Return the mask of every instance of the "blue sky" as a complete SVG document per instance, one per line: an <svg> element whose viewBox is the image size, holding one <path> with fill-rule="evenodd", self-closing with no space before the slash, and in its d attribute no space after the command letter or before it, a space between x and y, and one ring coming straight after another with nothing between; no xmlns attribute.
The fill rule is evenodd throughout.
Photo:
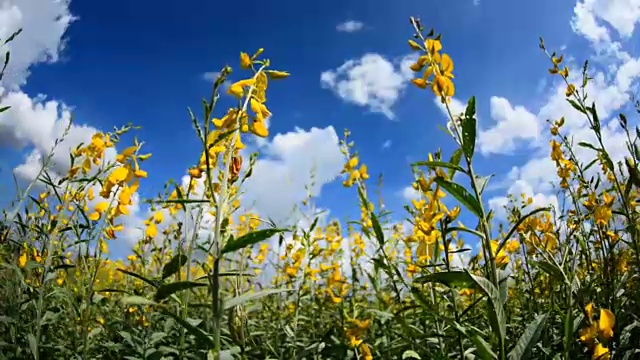
<svg viewBox="0 0 640 360"><path fill-rule="evenodd" d="M22 93L32 100L32 110L50 100L73 108L76 124L106 131L130 121L143 127L137 134L153 157L146 166L150 176L140 196L153 196L168 178L180 179L189 165L198 158L199 148L185 108L199 110L200 99L209 94L211 83L203 76L228 64L236 69L231 79L239 79L238 52L251 52L262 47L275 68L290 71L290 79L270 85L267 102L274 115L270 124L271 138L261 147L265 166L274 162L295 179L300 179L308 169L299 164L326 161L324 178L334 177L336 158L330 158L332 133L342 136L343 128L350 128L362 160L368 165L373 178L381 172L385 175L384 196L387 206L401 218L403 202L412 178L408 164L426 158L427 153L440 147L448 157L453 143L436 126L446 124L442 113L429 93L410 87L400 67L404 57L410 54L406 41L412 34L408 16L420 16L426 28L433 27L443 34L443 47L455 61L456 100L463 103L474 94L478 99L479 125L486 139L479 146L477 170L483 174L496 173L496 184L485 197L494 207L504 203L504 194L525 191L543 206L557 200L546 184L555 171L545 160L548 140L544 119L564 115L565 105L548 99L561 88L547 73L548 62L538 48L538 37L543 35L549 48L561 49L580 66L583 59L592 58L603 79L594 89L595 97L605 102L606 117L626 107L639 75L634 27L640 16L640 3L636 0L521 1L495 0L410 1L352 0L309 2L282 0L269 2L159 1L64 1L54 4L52 0L0 0L0 12L12 20L0 32L4 38L12 25L24 27L25 32L10 49L19 55L13 78L2 84L6 93ZM6 175L25 161L25 156L43 143L35 131L23 131L15 118L28 119L36 113L25 108L25 116L0 114L1 201L13 186ZM355 192L343 189L339 181L321 187L319 205L338 217L358 217ZM385 107L392 117L375 111L376 90L362 88L369 81L387 87ZM336 70L350 60L357 67L365 54L376 55L375 61L359 68L361 77ZM275 178L253 186L252 191L288 192L287 185L273 187ZM321 83L321 73L330 71L340 78L333 86ZM351 93L339 93L339 83L359 93L359 105ZM348 21L361 24L351 31L340 31L340 25ZM583 124L577 118L571 130L586 136ZM304 137L316 140L299 147L289 145ZM288 199L298 199L300 180L294 195L282 195ZM611 132L612 145L617 142L616 131ZM261 208L267 213L274 209L269 205ZM19 146L6 139L21 139ZM623 75L615 70L626 64ZM344 205L345 196L351 197L348 207ZM383 73L384 65L390 65L392 70ZM48 114L58 121L62 114ZM36 97L46 93L45 101Z"/></svg>

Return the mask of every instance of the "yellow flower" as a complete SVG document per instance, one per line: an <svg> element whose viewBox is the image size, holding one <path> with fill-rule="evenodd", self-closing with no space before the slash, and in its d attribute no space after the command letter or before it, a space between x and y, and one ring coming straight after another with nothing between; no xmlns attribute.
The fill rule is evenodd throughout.
<svg viewBox="0 0 640 360"><path fill-rule="evenodd" d="M24 268L27 262L28 258L27 257L27 253L23 251L18 260L18 264L20 268Z"/></svg>
<svg viewBox="0 0 640 360"><path fill-rule="evenodd" d="M428 85L426 81L424 79L418 78L414 78L416 79L412 79L412 83L419 88L424 89L426 89L427 85Z"/></svg>
<svg viewBox="0 0 640 360"><path fill-rule="evenodd" d="M431 39L427 39L425 42L426 47L428 52L433 55L434 54L435 54L442 49L442 46L440 41L439 40Z"/></svg>
<svg viewBox="0 0 640 360"><path fill-rule="evenodd" d="M563 159L563 155L560 143L554 140L553 139L550 143L552 148L551 155L551 159L556 162L561 160Z"/></svg>
<svg viewBox="0 0 640 360"><path fill-rule="evenodd" d="M575 85L571 84L570 83L567 87L567 88L565 93L566 97L570 97L575 91Z"/></svg>
<svg viewBox="0 0 640 360"><path fill-rule="evenodd" d="M610 310L606 309L600 309L600 317L598 320L598 328L600 335L603 339L608 340L613 337L613 328L615 325L615 316Z"/></svg>
<svg viewBox="0 0 640 360"><path fill-rule="evenodd" d="M250 68L252 66L252 62L251 59L247 53L243 52L241 52L240 55L240 64L241 68L246 69Z"/></svg>
<svg viewBox="0 0 640 360"><path fill-rule="evenodd" d="M145 238L149 240L155 238L157 235L158 231L156 226L154 222L147 222L147 225L145 233Z"/></svg>
<svg viewBox="0 0 640 360"><path fill-rule="evenodd" d="M443 75L449 78L454 78L453 74L452 73L454 66L453 62L449 55L447 54L443 54L442 56L440 65Z"/></svg>
<svg viewBox="0 0 640 360"><path fill-rule="evenodd" d="M153 219L156 224L160 224L164 219L163 213L160 211L154 212Z"/></svg>
<svg viewBox="0 0 640 360"><path fill-rule="evenodd" d="M358 171L361 178L361 179L365 180L369 178L369 176L367 172L367 166L364 164L363 163Z"/></svg>
<svg viewBox="0 0 640 360"><path fill-rule="evenodd" d="M507 252L512 254L518 251L519 247L519 243L517 240L513 239L506 242L505 249Z"/></svg>
<svg viewBox="0 0 640 360"><path fill-rule="evenodd" d="M359 346L363 341L362 339L359 339L354 336L349 336L349 345L353 348L355 348Z"/></svg>
<svg viewBox="0 0 640 360"><path fill-rule="evenodd" d="M113 184L118 184L124 181L128 178L129 174L129 169L126 167L118 167L112 171L107 180L109 182Z"/></svg>
<svg viewBox="0 0 640 360"><path fill-rule="evenodd" d="M95 221L99 220L100 216L107 210L109 206L109 202L105 201L103 201L96 204L96 205L93 213L89 214L88 217L90 220Z"/></svg>
<svg viewBox="0 0 640 360"><path fill-rule="evenodd" d="M455 92L455 88L453 83L449 77L441 75L436 75L434 80L432 84L432 91L438 96L450 97L454 96Z"/></svg>
<svg viewBox="0 0 640 360"><path fill-rule="evenodd" d="M277 80L286 78L290 76L290 73L286 72L287 71L268 70L266 72L270 79Z"/></svg>
<svg viewBox="0 0 640 360"><path fill-rule="evenodd" d="M199 167L196 167L189 169L188 174L189 172L190 177L197 179L200 179L202 176L202 171Z"/></svg>
<svg viewBox="0 0 640 360"><path fill-rule="evenodd" d="M250 130L254 134L259 137L260 137L264 138L268 136L269 132L264 123L259 121L254 121Z"/></svg>
<svg viewBox="0 0 640 360"><path fill-rule="evenodd" d="M609 360L610 358L610 353L608 348L604 346L600 343L598 343L594 349L592 357L593 360Z"/></svg>
<svg viewBox="0 0 640 360"><path fill-rule="evenodd" d="M615 316L609 309L600 309L598 318L594 318L594 313L595 307L593 303L590 303L584 307L587 315L587 324L580 332L580 340L588 345L592 344L596 338L600 338L600 340L607 341L613 337L613 329L615 325Z"/></svg>
<svg viewBox="0 0 640 360"><path fill-rule="evenodd" d="M244 88L252 85L255 83L255 79L251 78L253 79L249 79L241 80L231 85L227 91L227 93L234 96L239 99L242 98L244 92Z"/></svg>

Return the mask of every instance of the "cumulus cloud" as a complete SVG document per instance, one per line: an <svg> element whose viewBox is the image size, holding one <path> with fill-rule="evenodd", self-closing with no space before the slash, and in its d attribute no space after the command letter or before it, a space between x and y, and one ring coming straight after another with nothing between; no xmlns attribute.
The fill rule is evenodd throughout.
<svg viewBox="0 0 640 360"><path fill-rule="evenodd" d="M411 186L407 186L403 188L401 192L401 196L406 200L410 201L411 200L416 200L420 198L420 193L415 189Z"/></svg>
<svg viewBox="0 0 640 360"><path fill-rule="evenodd" d="M340 32L345 32L350 33L359 31L363 29L365 24L361 22L356 20L349 20L339 24L336 26L336 30Z"/></svg>
<svg viewBox="0 0 640 360"><path fill-rule="evenodd" d="M23 31L13 42L2 48L2 54L7 50L11 51L11 60L4 79L0 85L6 88L13 89L24 84L29 74L29 68L35 64L45 62L57 62L65 43L63 36L70 24L76 19L69 11L69 0L0 0L0 39L5 40L13 33L22 27Z"/></svg>
<svg viewBox="0 0 640 360"><path fill-rule="evenodd" d="M490 128L480 131L478 138L478 143L480 151L484 154L502 154L512 152L516 147L516 143L520 143L523 141L534 141L539 139L540 135L540 126L537 117L521 106L512 106L508 100L504 98L495 96L490 98L490 105L491 117L496 123Z"/></svg>
<svg viewBox="0 0 640 360"><path fill-rule="evenodd" d="M68 27L76 18L69 12L69 0L0 0L0 39L5 39L21 27L24 31L12 42L0 49L2 54L6 51L11 51L11 59L5 76L0 84L0 97L3 106L12 106L9 110L0 114L0 148L13 148L25 152L24 162L12 170L18 180L29 183L37 179L46 158L48 174L54 179L64 176L70 168L69 151L80 143L89 143L93 134L99 130L88 125L71 124L71 108L62 102L48 99L46 95L29 96L19 88L27 82L31 67L39 63L51 63L59 60L65 45L64 35ZM129 244L140 238L142 221L139 216L140 207L138 194L133 194L130 215L120 219L126 229L118 236ZM115 159L116 149L106 149L104 160L108 162ZM97 198L87 204L91 210L101 198Z"/></svg>
<svg viewBox="0 0 640 360"><path fill-rule="evenodd" d="M605 22L619 33L620 37L629 38L633 33L636 25L640 20L640 1L636 0L585 0L578 1L574 9L574 17L571 23L572 27L578 34L582 35L593 42L610 41L610 34L603 22Z"/></svg>
<svg viewBox="0 0 640 360"><path fill-rule="evenodd" d="M320 80L322 87L332 91L345 102L368 108L371 112L380 113L391 119L395 117L392 109L406 85L412 74L407 70L410 57L405 57L396 65L381 55L373 53L367 53L360 58L349 60L336 69L322 72Z"/></svg>
<svg viewBox="0 0 640 360"><path fill-rule="evenodd" d="M247 180L244 193L242 199L243 205L255 211L262 217L270 218L279 223L289 223L296 220L293 210L306 196L308 191L315 196L319 196L323 186L338 177L343 167L344 159L339 148L339 140L334 128L330 126L323 129L313 127L308 131L298 128L293 131L277 135L271 140L261 146L262 157L257 161L253 170L253 176ZM306 185L312 185L307 191Z"/></svg>
<svg viewBox="0 0 640 360"><path fill-rule="evenodd" d="M640 17L640 0L613 0L609 1L589 0L579 0L576 5L571 23L572 27L577 34L584 37L594 45L594 57L604 70L590 73L592 79L586 89L590 99L596 103L601 121L603 142L614 163L622 160L627 151L625 145L626 138L615 117L629 102L640 77L640 58L634 58L622 49L620 43L612 41L608 25L616 30L621 37L630 37ZM521 166L514 167L501 183L508 193L517 195L521 192L534 198L534 202L541 205L557 203L557 199L551 194L553 189L550 183L556 179L555 165L549 158L549 150L545 147L532 151L532 156ZM596 139L585 116L574 109L565 99L565 85L557 82L550 90L545 103L539 110L536 117L539 125L546 119L554 120L565 117L565 125L562 130L576 144L582 141L596 143ZM581 147L575 147L576 156L580 162L587 163L596 155L592 150ZM539 139L540 144L548 142L551 136L545 133L545 127L539 126L536 133L531 138ZM488 202L497 211L508 199L503 196L496 196ZM570 82L580 83L580 69L570 65ZM519 138L508 131L500 131L503 141L512 141ZM610 53L616 56L602 56ZM594 166L590 171L598 171ZM533 120L527 114L526 119Z"/></svg>

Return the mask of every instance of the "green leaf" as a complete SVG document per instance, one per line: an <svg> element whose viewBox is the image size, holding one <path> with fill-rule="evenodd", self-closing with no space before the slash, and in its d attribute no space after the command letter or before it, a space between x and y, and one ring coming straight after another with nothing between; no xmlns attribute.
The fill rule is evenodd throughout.
<svg viewBox="0 0 640 360"><path fill-rule="evenodd" d="M462 288L475 288L476 284L474 280L470 277L468 272L464 271L448 271L444 272L439 272L430 274L416 278L414 282L420 283L435 282L443 284L449 287Z"/></svg>
<svg viewBox="0 0 640 360"><path fill-rule="evenodd" d="M435 182L446 191L449 193L468 209L474 213L477 217L481 219L483 211L481 206L479 202L462 186L456 183L452 182L440 177L436 177Z"/></svg>
<svg viewBox="0 0 640 360"><path fill-rule="evenodd" d="M453 164L454 165L459 165L463 154L461 149L456 149L452 155L449 161L449 163ZM449 180L453 180L456 170L454 169L449 169Z"/></svg>
<svg viewBox="0 0 640 360"><path fill-rule="evenodd" d="M497 272L498 272L499 284L499 291L501 303L503 307L507 300L508 296L508 283L509 273L503 270L498 269Z"/></svg>
<svg viewBox="0 0 640 360"><path fill-rule="evenodd" d="M222 254L233 252L239 250L257 243L270 238L275 235L287 231L284 229L264 229L252 232L245 235L232 241L226 243L222 250Z"/></svg>
<svg viewBox="0 0 640 360"><path fill-rule="evenodd" d="M156 301L160 301L168 297L177 292L189 289L200 287L206 287L208 284L191 281L179 281L172 283L161 285L156 292L154 298Z"/></svg>
<svg viewBox="0 0 640 360"><path fill-rule="evenodd" d="M489 319L496 337L503 339L506 337L506 318L499 291L490 281L483 277L474 275L466 271L480 289L488 296L489 310Z"/></svg>
<svg viewBox="0 0 640 360"><path fill-rule="evenodd" d="M381 226L377 217L373 212L370 213L371 217L372 225L376 239L377 239L379 246L383 247L385 243L384 234L382 230Z"/></svg>
<svg viewBox="0 0 640 360"><path fill-rule="evenodd" d="M179 271L179 269L187 263L188 259L186 255L182 254L178 254L171 259L162 269L162 280L166 279L174 274Z"/></svg>
<svg viewBox="0 0 640 360"><path fill-rule="evenodd" d="M567 99L567 100L571 105L573 108L580 112L584 114L586 114L586 112L575 100L571 99Z"/></svg>
<svg viewBox="0 0 640 360"><path fill-rule="evenodd" d="M158 304L154 301L141 296L133 295L132 296L128 296L121 299L121 302L127 305L156 305Z"/></svg>
<svg viewBox="0 0 640 360"><path fill-rule="evenodd" d="M167 310L163 310L162 312L167 315L171 317L182 326L191 334L195 336L199 341L205 344L210 348L215 348L215 344L212 338L205 332L199 328L193 325L179 316Z"/></svg>
<svg viewBox="0 0 640 360"><path fill-rule="evenodd" d="M0 107L0 113L2 113L11 108L11 106L2 106L4 107Z"/></svg>
<svg viewBox="0 0 640 360"><path fill-rule="evenodd" d="M476 111L475 97L471 97L468 102L462 122L462 149L467 159L472 159L475 150L476 134L476 126L477 126L475 117Z"/></svg>
<svg viewBox="0 0 640 360"><path fill-rule="evenodd" d="M484 177L476 175L475 180L476 178L476 185L479 193L482 195L491 178L495 175L492 174Z"/></svg>
<svg viewBox="0 0 640 360"><path fill-rule="evenodd" d="M508 357L509 360L524 360L528 358L531 353L531 351L537 342L545 325L549 314L544 314L537 317L529 324L513 349L509 352Z"/></svg>
<svg viewBox="0 0 640 360"><path fill-rule="evenodd" d="M403 360L408 359L416 359L420 360L421 358L418 353L412 350L407 350L403 353L402 358Z"/></svg>
<svg viewBox="0 0 640 360"><path fill-rule="evenodd" d="M156 280L152 280L145 277L136 273L123 269L117 269L117 271L119 271L133 277L137 278L150 285L157 288L158 287L158 283Z"/></svg>
<svg viewBox="0 0 640 360"><path fill-rule="evenodd" d="M474 331L470 332L463 326L456 322L453 322L453 326L461 333L466 337L472 341L476 348L476 352L480 359L487 360L494 360L498 358L496 354L493 351L490 345L478 334Z"/></svg>
<svg viewBox="0 0 640 360"><path fill-rule="evenodd" d="M37 359L39 354L38 353L38 345L36 337L31 333L27 334L27 336L28 341L30 350L35 359Z"/></svg>
<svg viewBox="0 0 640 360"><path fill-rule="evenodd" d="M483 338L476 334L471 336L470 340L472 341L476 348L477 354L481 359L485 360L489 360L498 359L497 355L493 351L489 343L486 342Z"/></svg>
<svg viewBox="0 0 640 360"><path fill-rule="evenodd" d="M476 236L480 238L482 240L485 236L481 233L476 230L469 228L463 227L459 227L451 226L453 227L448 227L447 229L449 233L455 231L461 232L465 232Z"/></svg>
<svg viewBox="0 0 640 360"><path fill-rule="evenodd" d="M412 168L414 166L425 166L431 168L447 168L451 170L456 171L465 172L465 170L461 167L459 165L441 161L421 161L411 164Z"/></svg>
<svg viewBox="0 0 640 360"><path fill-rule="evenodd" d="M224 301L224 310L227 310L239 305L241 305L249 301L254 300L270 295L290 291L294 291L291 289L268 289L263 291L255 292L251 292L245 293L239 296L232 298L228 300Z"/></svg>
<svg viewBox="0 0 640 360"><path fill-rule="evenodd" d="M601 149L597 148L592 144L588 142L586 142L582 141L578 143L578 146L580 146L584 148L588 148L599 152L600 150Z"/></svg>
<svg viewBox="0 0 640 360"><path fill-rule="evenodd" d="M568 281L562 269L561 269L556 265L544 260L539 261L532 262L539 267L543 271L551 276L551 277L564 282L568 284Z"/></svg>

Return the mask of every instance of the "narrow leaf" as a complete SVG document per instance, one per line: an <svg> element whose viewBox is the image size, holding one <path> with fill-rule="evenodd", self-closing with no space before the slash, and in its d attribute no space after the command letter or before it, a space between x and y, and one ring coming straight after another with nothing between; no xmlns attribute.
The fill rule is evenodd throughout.
<svg viewBox="0 0 640 360"><path fill-rule="evenodd" d="M224 311L234 307L245 303L249 301L254 300L270 295L290 291L294 291L291 289L268 289L263 291L247 293L230 299L224 302Z"/></svg>
<svg viewBox="0 0 640 360"><path fill-rule="evenodd" d="M545 326L548 314L544 314L537 317L529 324L513 349L509 352L508 357L509 360L524 360L529 357L533 348L537 342Z"/></svg>
<svg viewBox="0 0 640 360"><path fill-rule="evenodd" d="M461 167L459 165L441 161L420 161L415 163L414 163L410 166L425 166L431 168L445 168L450 169L456 171L465 172L465 170Z"/></svg>
<svg viewBox="0 0 640 360"><path fill-rule="evenodd" d="M468 159L472 159L475 150L476 134L476 117L475 119L476 110L475 97L471 97L468 102L466 109L465 114L462 120L462 148L465 155Z"/></svg>
<svg viewBox="0 0 640 360"><path fill-rule="evenodd" d="M128 296L121 299L121 302L127 305L156 305L158 304L154 301L140 296L132 295L134 296Z"/></svg>
<svg viewBox="0 0 640 360"><path fill-rule="evenodd" d="M200 287L204 287L208 285L204 283L195 282L191 281L180 281L177 282L161 285L156 292L154 299L157 301L160 301L168 297L177 292L185 290Z"/></svg>
<svg viewBox="0 0 640 360"><path fill-rule="evenodd" d="M284 229L265 229L252 232L245 235L232 241L226 243L222 250L222 254L233 252L239 250L257 243L270 238L275 235L282 232L287 231Z"/></svg>
<svg viewBox="0 0 640 360"><path fill-rule="evenodd" d="M180 254L175 256L163 267L162 272L162 279L164 280L171 276L180 270L180 268L186 264L188 259L186 255Z"/></svg>
<svg viewBox="0 0 640 360"><path fill-rule="evenodd" d="M488 296L489 308L489 318L495 335L503 339L506 337L506 318L498 289L488 280L486 278L468 273L469 275L477 285Z"/></svg>
<svg viewBox="0 0 640 360"><path fill-rule="evenodd" d="M468 209L474 213L478 218L482 218L482 214L483 210L479 202L462 186L456 183L452 182L440 177L435 178L435 182L454 197L462 204Z"/></svg>
<svg viewBox="0 0 640 360"><path fill-rule="evenodd" d="M171 317L182 326L191 334L195 336L199 341L205 344L210 348L215 348L215 344L210 336L200 329L179 316L173 313L163 309L163 313Z"/></svg>
<svg viewBox="0 0 640 360"><path fill-rule="evenodd" d="M445 272L440 272L434 273L419 277L414 280L416 283L420 283L435 282L443 284L449 287L464 288L475 288L476 284L474 280L470 277L468 272L464 271L447 271Z"/></svg>
<svg viewBox="0 0 640 360"><path fill-rule="evenodd" d="M119 271L128 275L136 278L141 280L150 285L157 288L158 286L157 281L149 279L143 276L133 272L123 269L117 269L117 271Z"/></svg>

